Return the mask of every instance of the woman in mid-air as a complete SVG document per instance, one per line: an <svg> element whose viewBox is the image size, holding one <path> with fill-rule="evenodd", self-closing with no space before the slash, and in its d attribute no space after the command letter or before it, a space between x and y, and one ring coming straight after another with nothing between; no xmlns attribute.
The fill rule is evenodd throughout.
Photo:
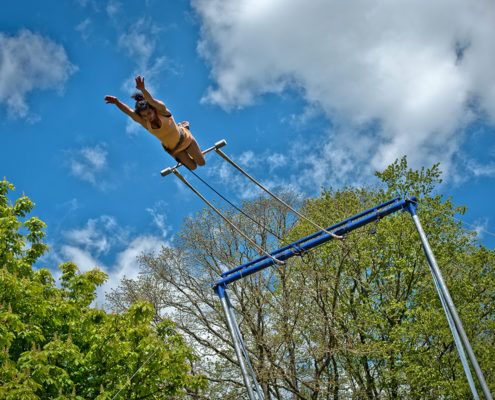
<svg viewBox="0 0 495 400"><path fill-rule="evenodd" d="M137 93L132 96L136 102L134 111L127 105L121 102L115 96L106 96L105 101L110 104L115 104L121 111L125 113L159 139L164 149L175 159L193 171L198 165L202 166L206 163L202 153L195 139L189 129L189 124L187 121L176 124L171 113L162 102L153 98L150 93L146 90L144 82L144 77L138 76L135 78L136 88L142 93Z"/></svg>

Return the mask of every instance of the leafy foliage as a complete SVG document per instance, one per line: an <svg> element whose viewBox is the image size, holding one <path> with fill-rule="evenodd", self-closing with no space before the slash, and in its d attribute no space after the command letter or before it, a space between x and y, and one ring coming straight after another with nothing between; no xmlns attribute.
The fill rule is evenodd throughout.
<svg viewBox="0 0 495 400"><path fill-rule="evenodd" d="M237 312L242 333L247 343L253 365L267 399L455 399L470 398L470 391L417 234L408 214L404 212L385 218L375 225L364 227L348 235L344 242L332 241L301 257L293 257L285 266L266 270L229 286L229 294ZM143 298L151 301L157 309L166 310L202 356L196 367L206 374L210 382L208 398L239 399L246 395L221 307L210 286L226 268L232 268L256 257L256 249L207 209L185 223L178 248L164 250L159 257L143 257L141 276L136 280L124 280L111 297L114 308L124 310ZM303 213L322 226L327 226L396 196L416 196L420 199L419 214L463 323L491 389L495 388L495 252L479 245L474 234L466 230L452 217L466 210L434 193L441 180L438 165L418 171L409 168L404 157L376 175L384 184L377 188L349 188L325 191L317 198L307 200L302 208ZM264 226L259 226L241 215L225 211L259 246L274 249L314 232L314 227L303 221L296 223L281 206L263 197L244 204L245 212ZM265 228L275 231L281 240L276 244Z"/></svg>
<svg viewBox="0 0 495 400"><path fill-rule="evenodd" d="M60 287L55 286L55 282L48 269L33 270L33 264L48 248L43 242L45 224L36 217L26 218L34 205L25 195L10 204L7 194L15 188L4 179L0 184L0 350L0 399L127 399L164 399L177 398L188 392L198 392L205 384L204 378L191 374L190 364L194 359L192 351L170 321L164 320L156 326L151 325L156 311L148 302L137 302L123 314L109 314L102 310L91 307L96 288L106 280L106 274L96 269L85 273L79 273L77 266L70 261L59 266L62 271Z"/></svg>

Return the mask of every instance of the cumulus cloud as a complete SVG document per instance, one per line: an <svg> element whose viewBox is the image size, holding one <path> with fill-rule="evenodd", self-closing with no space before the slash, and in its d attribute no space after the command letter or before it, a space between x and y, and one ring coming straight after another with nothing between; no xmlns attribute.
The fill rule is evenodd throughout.
<svg viewBox="0 0 495 400"><path fill-rule="evenodd" d="M96 304L105 306L105 294L117 287L123 277L136 278L139 272L138 257L143 254L152 253L158 253L162 247L170 245L163 230L160 237L154 234L147 234L133 235L131 230L120 225L113 216L104 215L88 220L83 226L62 232L61 246L53 245L54 249L49 258L45 258L44 262L60 263L70 261L76 263L82 272L97 268L107 273L109 277L107 281L102 287L98 288ZM162 203L154 206L152 215L153 223L157 222L157 210L161 209ZM162 218L161 223L166 220L165 216L161 214ZM61 276L57 272L56 277Z"/></svg>
<svg viewBox="0 0 495 400"><path fill-rule="evenodd" d="M32 91L39 90L54 89L58 91L63 90L64 85L68 79L77 69L70 61L64 48L50 39L27 30L21 30L17 35L13 36L0 32L0 105L4 105L11 116L24 118L29 116L29 108L27 98Z"/></svg>
<svg viewBox="0 0 495 400"><path fill-rule="evenodd" d="M104 269L101 264L96 258L92 257L91 253L85 250L75 246L68 245L64 245L61 249L61 255L63 259L68 260L75 263L79 268L81 272L85 272L90 270L96 268Z"/></svg>
<svg viewBox="0 0 495 400"><path fill-rule="evenodd" d="M118 45L125 50L128 55L134 58L139 62L146 64L148 63L155 49L156 45L155 35L159 33L159 31L157 27L153 25L149 25L149 21L144 18L142 18L130 27L129 31L122 34L119 38Z"/></svg>
<svg viewBox="0 0 495 400"><path fill-rule="evenodd" d="M280 93L287 89L299 91L311 108L320 108L332 123L332 129L309 144L316 149L310 156L315 158L315 164L338 174L321 178L334 184L346 179L347 173L380 169L405 153L413 166L430 164L440 161L448 169L465 136L465 128L473 119L484 115L490 123L495 123L495 53L492 49L495 35L495 9L491 0L470 1L464 0L367 2L363 0L339 1L317 0L309 2L298 0L264 2L257 0L194 0L193 5L201 20L202 34L198 49L211 66L211 73L214 83L205 94L204 101L217 104L227 109L246 106L254 103L258 96L268 93Z"/></svg>
<svg viewBox="0 0 495 400"><path fill-rule="evenodd" d="M271 174L275 170L283 167L287 165L288 159L286 155L279 153L270 152L269 150L265 151L261 154L257 154L250 150L245 151L238 156L236 158L239 165L248 169L256 169L266 171Z"/></svg>
<svg viewBox="0 0 495 400"><path fill-rule="evenodd" d="M102 189L105 189L108 185L98 179L99 175L107 169L107 151L103 145L97 145L93 147L87 147L74 151L70 151L70 161L69 159L70 172L76 177L93 185Z"/></svg>
<svg viewBox="0 0 495 400"><path fill-rule="evenodd" d="M279 176L276 172L281 172L285 175L290 174L290 170L287 167L288 162L293 159L291 155L285 155L267 150L259 154L249 150L238 155L232 154L228 156L246 172L266 188L270 190L291 189L298 191L303 191L303 186L299 185L295 177ZM210 160L208 166L207 172L211 184L224 195L233 199L249 200L263 194L265 192L249 179L227 163L219 160Z"/></svg>
<svg viewBox="0 0 495 400"><path fill-rule="evenodd" d="M158 253L162 247L170 245L161 238L151 235L141 235L132 239L124 249L117 253L113 262L109 264L102 263L102 260L94 256L92 252L86 248L70 244L63 245L60 249L57 255L52 257L60 262L71 261L75 263L81 272L85 272L97 268L108 274L108 280L101 286L97 290L97 298L94 305L102 306L106 306L105 295L113 289L117 288L123 278L136 279L140 271L138 257L143 254ZM56 277L60 278L60 273L56 273Z"/></svg>
<svg viewBox="0 0 495 400"><path fill-rule="evenodd" d="M245 166L251 164L251 165L257 161L256 158L256 156L254 152L250 150L249 150L240 154L238 158L238 163Z"/></svg>
<svg viewBox="0 0 495 400"><path fill-rule="evenodd" d="M237 198L245 200L253 198L261 193L261 190L238 172L234 170L231 166L224 162L210 162L207 173L212 179L211 183L216 190L222 189L221 191L223 195L234 194ZM238 157L233 157L234 161L240 165L245 167L254 153L250 152L244 152ZM257 161L257 165L251 164L251 168L245 168L249 173L254 174L255 167L260 165ZM228 189L229 193L225 193ZM266 184L268 182L262 182Z"/></svg>
<svg viewBox="0 0 495 400"><path fill-rule="evenodd" d="M135 62L136 68L131 77L123 83L123 90L127 92L131 92L135 91L134 77L138 74L145 76L147 86L149 90L153 91L154 82L157 78L160 72L166 69L172 73L176 72L170 61L166 56L156 56L156 52L157 42L155 38L159 38L163 36L163 29L147 18L140 18L133 24L126 31L120 35L118 42L119 47Z"/></svg>
<svg viewBox="0 0 495 400"><path fill-rule="evenodd" d="M116 245L121 245L127 241L129 236L129 231L119 226L114 218L110 216L104 215L97 218L89 219L83 227L70 230L64 232L65 239L74 245L79 247L97 256L108 253L108 251Z"/></svg>
<svg viewBox="0 0 495 400"><path fill-rule="evenodd" d="M152 206L145 210L151 215L153 224L161 233L162 237L166 238L168 235L171 229L167 224L167 216L166 211L169 205L164 201L159 201Z"/></svg>
<svg viewBox="0 0 495 400"><path fill-rule="evenodd" d="M124 250L117 255L115 263L112 267L106 270L109 275L108 281L99 289L98 296L101 302L103 302L105 293L109 293L110 291L118 286L123 278L136 279L140 270L138 261L138 257L144 254L154 253L157 254L161 249L163 247L169 246L168 242L159 237L151 235L141 235L134 238Z"/></svg>

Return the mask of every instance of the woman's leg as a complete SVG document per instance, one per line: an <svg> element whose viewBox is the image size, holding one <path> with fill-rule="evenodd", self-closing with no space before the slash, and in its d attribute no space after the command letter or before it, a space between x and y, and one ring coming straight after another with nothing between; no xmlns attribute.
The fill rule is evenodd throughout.
<svg viewBox="0 0 495 400"><path fill-rule="evenodd" d="M205 165L205 160L200 148L197 143L195 139L193 138L191 143L186 150L187 152L197 165L201 166Z"/></svg>
<svg viewBox="0 0 495 400"><path fill-rule="evenodd" d="M186 150L184 150L175 154L174 157L189 169L193 170L197 168L197 165L194 159L193 160L189 154L188 154Z"/></svg>

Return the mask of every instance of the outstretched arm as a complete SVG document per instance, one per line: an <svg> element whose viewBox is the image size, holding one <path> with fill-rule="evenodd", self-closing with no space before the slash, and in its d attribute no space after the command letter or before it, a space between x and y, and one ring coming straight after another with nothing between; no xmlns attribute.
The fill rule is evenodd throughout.
<svg viewBox="0 0 495 400"><path fill-rule="evenodd" d="M119 101L116 97L112 96L105 96L105 100L107 104L115 104L119 109L130 117L135 121L143 125L144 125L144 122L142 118L132 109L126 104Z"/></svg>
<svg viewBox="0 0 495 400"><path fill-rule="evenodd" d="M146 101L160 113L167 116L171 116L171 112L170 112L162 101L155 99L152 96L145 87L144 77L138 75L135 79L136 84L136 88L141 91Z"/></svg>

